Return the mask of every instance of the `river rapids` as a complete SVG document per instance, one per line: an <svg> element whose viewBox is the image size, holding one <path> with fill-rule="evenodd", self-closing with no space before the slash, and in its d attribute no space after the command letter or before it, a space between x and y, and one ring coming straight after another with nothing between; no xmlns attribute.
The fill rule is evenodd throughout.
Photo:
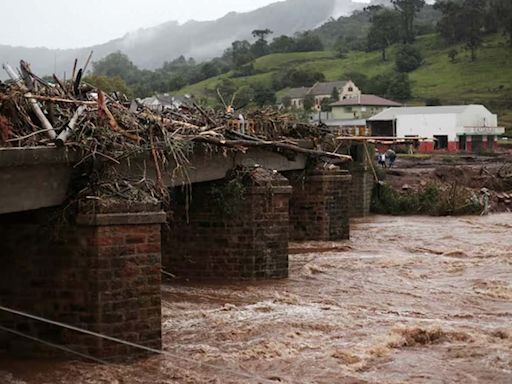
<svg viewBox="0 0 512 384"><path fill-rule="evenodd" d="M353 223L351 241L290 244L290 278L286 280L252 284L182 285L164 285L162 295L164 349L171 355L155 356L124 364L101 364L67 361L22 360L0 356L0 384L73 384L262 383L376 383L403 384L436 383L512 383L512 214L501 214L486 217L439 218L423 217L373 217Z"/></svg>

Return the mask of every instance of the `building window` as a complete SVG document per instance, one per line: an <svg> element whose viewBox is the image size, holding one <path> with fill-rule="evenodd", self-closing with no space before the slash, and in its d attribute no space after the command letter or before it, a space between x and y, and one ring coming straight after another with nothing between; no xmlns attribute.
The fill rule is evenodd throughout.
<svg viewBox="0 0 512 384"><path fill-rule="evenodd" d="M442 135L440 136L434 136L434 150L437 150L448 149L448 136L446 135Z"/></svg>
<svg viewBox="0 0 512 384"><path fill-rule="evenodd" d="M345 107L345 112L349 113L352 112L352 107Z"/></svg>
<svg viewBox="0 0 512 384"><path fill-rule="evenodd" d="M348 92L353 92L353 87L349 87L348 90Z"/></svg>

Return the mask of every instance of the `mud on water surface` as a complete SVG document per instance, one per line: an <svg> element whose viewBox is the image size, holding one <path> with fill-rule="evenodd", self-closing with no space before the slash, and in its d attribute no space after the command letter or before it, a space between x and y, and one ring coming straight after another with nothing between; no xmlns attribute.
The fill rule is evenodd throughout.
<svg viewBox="0 0 512 384"><path fill-rule="evenodd" d="M292 244L290 280L249 285L183 286L163 286L163 325L165 350L192 359L196 364L160 357L154 357L126 365L98 365L79 362L0 361L0 383L20 384L91 383L257 383L265 381L238 376L232 370L279 383L512 383L512 214L503 214L488 217L455 218L395 217L374 217L354 224L351 242ZM223 367L218 370L203 363Z"/></svg>

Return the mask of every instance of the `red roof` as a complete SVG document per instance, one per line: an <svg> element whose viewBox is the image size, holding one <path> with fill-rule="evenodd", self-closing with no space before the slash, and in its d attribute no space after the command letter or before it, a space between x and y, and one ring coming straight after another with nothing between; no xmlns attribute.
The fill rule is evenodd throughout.
<svg viewBox="0 0 512 384"><path fill-rule="evenodd" d="M401 106L401 104L397 102L390 100L374 95L368 95L364 94L359 97L355 97L346 99L330 104L330 106L356 106L360 105L365 106L385 106L394 107Z"/></svg>

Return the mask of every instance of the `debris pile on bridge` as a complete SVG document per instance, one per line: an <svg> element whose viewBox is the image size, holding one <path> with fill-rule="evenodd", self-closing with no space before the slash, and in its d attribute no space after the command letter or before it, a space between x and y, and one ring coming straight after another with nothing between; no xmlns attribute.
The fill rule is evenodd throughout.
<svg viewBox="0 0 512 384"><path fill-rule="evenodd" d="M97 153L103 148L108 154L119 150L125 155L127 148L147 149L179 141L187 143L197 142L232 148L256 146L277 148L344 159L341 155L308 149L299 145L298 140L308 140L316 144L309 147L315 149L324 134L317 126L297 122L291 115L283 114L267 109L250 112L245 117L235 117L224 112L201 107L193 101L177 110L168 110L158 114L136 102L129 104L127 99L116 94L108 95L83 81L82 76L84 69L74 70L70 80L61 80L54 75L51 83L34 74L27 63L20 61L19 75L9 66L3 66L11 78L10 82L0 84L0 145L13 147L62 145L75 146Z"/></svg>
<svg viewBox="0 0 512 384"><path fill-rule="evenodd" d="M213 150L245 151L251 147L259 147L287 154L299 153L341 161L351 158L324 150L324 134L318 127L298 122L290 115L283 115L270 109L254 111L244 116L235 116L198 105L191 99L187 105L175 110L168 110L157 114L136 101L131 103L124 97L116 93L109 95L84 81L83 77L89 61L78 71L76 60L70 80L59 79L55 74L50 82L34 74L28 64L22 60L17 71L7 65L2 66L12 80L0 84L0 147L64 146L78 150L82 157L82 161L97 159L118 164L123 160L145 153L150 153L159 174L165 163L172 161L179 167L187 164L187 158L197 144Z"/></svg>

